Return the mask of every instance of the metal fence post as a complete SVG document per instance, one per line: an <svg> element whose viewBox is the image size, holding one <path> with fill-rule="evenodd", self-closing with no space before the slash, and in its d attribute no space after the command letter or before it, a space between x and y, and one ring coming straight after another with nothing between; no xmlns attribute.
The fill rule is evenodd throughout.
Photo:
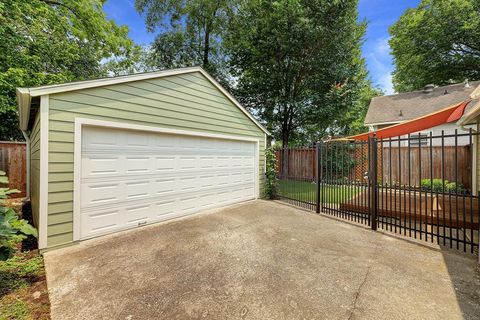
<svg viewBox="0 0 480 320"><path fill-rule="evenodd" d="M377 178L378 162L377 155L378 151L377 144L377 139L374 133L369 145L371 149L370 152L371 154L369 182L370 184L370 208L371 230L377 230L377 221L378 199L378 191Z"/></svg>
<svg viewBox="0 0 480 320"><path fill-rule="evenodd" d="M316 213L320 213L320 186L321 174L322 166L321 164L322 160L321 143L317 141L316 146L316 184L317 182L316 189Z"/></svg>

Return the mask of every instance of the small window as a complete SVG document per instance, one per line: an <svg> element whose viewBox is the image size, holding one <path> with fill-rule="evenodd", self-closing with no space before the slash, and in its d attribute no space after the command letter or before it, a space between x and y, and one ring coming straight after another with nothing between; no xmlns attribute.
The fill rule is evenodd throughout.
<svg viewBox="0 0 480 320"><path fill-rule="evenodd" d="M410 138L409 142L411 146L419 146L417 145L425 146L429 145L429 134L425 133L420 133L420 135L417 134L412 134L410 137ZM420 136L420 139L419 137Z"/></svg>

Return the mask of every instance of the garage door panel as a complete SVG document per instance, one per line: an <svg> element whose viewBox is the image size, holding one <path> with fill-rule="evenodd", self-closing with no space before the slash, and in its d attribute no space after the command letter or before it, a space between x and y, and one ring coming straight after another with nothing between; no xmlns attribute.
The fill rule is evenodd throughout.
<svg viewBox="0 0 480 320"><path fill-rule="evenodd" d="M86 128L82 136L81 208L81 238L87 238L145 224L190 214L210 208L255 198L255 143L245 142L129 131L117 129L97 128Z"/></svg>
<svg viewBox="0 0 480 320"><path fill-rule="evenodd" d="M88 129L91 134L83 136L82 143L82 150L88 150L89 148L102 147L117 147L120 145L119 140L123 137L119 133L112 130L103 130L99 128L94 128L92 127Z"/></svg>
<svg viewBox="0 0 480 320"><path fill-rule="evenodd" d="M119 228L120 224L119 224L121 217L120 209L111 209L97 212L90 212L82 214L81 225L81 229L84 234L88 234L90 236L95 236L95 235L108 233L115 230Z"/></svg>
<svg viewBox="0 0 480 320"><path fill-rule="evenodd" d="M82 157L82 178L88 178L98 176L112 176L117 175L121 172L117 169L121 167L121 161L119 157L103 156L90 156L87 154Z"/></svg>
<svg viewBox="0 0 480 320"><path fill-rule="evenodd" d="M204 169L213 168L215 164L215 157L213 156L201 156L203 157L199 157L198 161L199 167L200 169Z"/></svg>
<svg viewBox="0 0 480 320"><path fill-rule="evenodd" d="M151 172L152 168L151 164L151 158L147 156L127 156L124 158L125 166L124 164L125 170L125 174L138 174Z"/></svg>
<svg viewBox="0 0 480 320"><path fill-rule="evenodd" d="M201 175L198 177L198 181L200 188L210 188L214 186L217 182L218 184L216 175L212 174L208 174L210 175Z"/></svg>
<svg viewBox="0 0 480 320"><path fill-rule="evenodd" d="M147 223L151 214L151 204L145 204L141 205L126 206L124 210L126 212L122 216L123 222L126 227L143 225L143 224Z"/></svg>
<svg viewBox="0 0 480 320"><path fill-rule="evenodd" d="M133 147L134 149L140 147L148 147L152 144L150 140L152 139L151 134L146 134L142 132L132 131L129 132L124 132L119 134L119 136L123 136L126 148L127 147Z"/></svg>
<svg viewBox="0 0 480 320"><path fill-rule="evenodd" d="M201 207L205 207L212 206L215 204L216 194L214 193L205 193L207 194L202 194L199 198L199 204Z"/></svg>
<svg viewBox="0 0 480 320"><path fill-rule="evenodd" d="M127 182L125 184L125 197L127 200L132 199L145 198L150 196L151 195L152 187L152 182L149 180L143 180L145 181L141 181Z"/></svg>
<svg viewBox="0 0 480 320"><path fill-rule="evenodd" d="M174 171L176 168L176 157L172 156L167 156L169 157L155 157L155 161L154 170L157 172Z"/></svg>
<svg viewBox="0 0 480 320"><path fill-rule="evenodd" d="M82 184L81 191L81 208L106 204L107 203L113 203L120 200L122 197L120 183L90 183L86 184Z"/></svg>
<svg viewBox="0 0 480 320"><path fill-rule="evenodd" d="M181 170L191 170L197 168L198 163L197 158L198 157L188 156L179 156L178 159L178 169Z"/></svg>
<svg viewBox="0 0 480 320"><path fill-rule="evenodd" d="M156 220L167 217L169 215L170 215L174 214L177 210L178 204L176 199L171 199L173 200L160 201L155 203L153 213L154 211L153 219Z"/></svg>
<svg viewBox="0 0 480 320"><path fill-rule="evenodd" d="M164 195L170 193L174 193L175 191L175 182L176 178L165 178L163 179L156 179L155 182L153 190L154 190L155 194L160 195Z"/></svg>

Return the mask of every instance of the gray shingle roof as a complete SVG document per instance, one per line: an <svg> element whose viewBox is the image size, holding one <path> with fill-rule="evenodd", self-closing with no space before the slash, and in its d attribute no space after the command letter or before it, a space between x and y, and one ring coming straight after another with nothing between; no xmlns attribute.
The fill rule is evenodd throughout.
<svg viewBox="0 0 480 320"><path fill-rule="evenodd" d="M432 92L426 93L423 91L417 91L377 97L373 98L370 104L365 120L366 125L378 123L400 122L417 118L463 101L469 98L470 94L474 91L476 87L480 86L480 81L470 82L470 87L465 87L464 83L444 86L434 88Z"/></svg>

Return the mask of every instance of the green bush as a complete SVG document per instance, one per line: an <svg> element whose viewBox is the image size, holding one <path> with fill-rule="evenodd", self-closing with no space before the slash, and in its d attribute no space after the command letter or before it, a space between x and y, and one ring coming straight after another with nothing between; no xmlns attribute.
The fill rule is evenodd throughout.
<svg viewBox="0 0 480 320"><path fill-rule="evenodd" d="M438 179L422 179L421 182L421 189L424 191L436 192L455 193L463 193L465 190L464 186L460 183L450 182L449 181L445 179L445 180L440 179L436 178Z"/></svg>
<svg viewBox="0 0 480 320"><path fill-rule="evenodd" d="M459 183L457 184L454 182L449 182L451 183L446 183L446 188L447 192L456 193L463 193L465 192L465 188L464 188L463 184Z"/></svg>
<svg viewBox="0 0 480 320"><path fill-rule="evenodd" d="M4 199L7 199L10 194L17 193L20 191L3 187L0 190L0 260L6 260L14 254L17 244L27 238L28 235L32 235L36 237L37 235L36 229L25 220L19 218L15 211L11 208L5 206ZM4 171L0 171L0 184L8 184L8 179Z"/></svg>
<svg viewBox="0 0 480 320"><path fill-rule="evenodd" d="M269 199L275 199L278 194L278 182L276 178L276 171L277 167L275 151L271 148L267 148L265 151L266 163L265 175L264 196Z"/></svg>

